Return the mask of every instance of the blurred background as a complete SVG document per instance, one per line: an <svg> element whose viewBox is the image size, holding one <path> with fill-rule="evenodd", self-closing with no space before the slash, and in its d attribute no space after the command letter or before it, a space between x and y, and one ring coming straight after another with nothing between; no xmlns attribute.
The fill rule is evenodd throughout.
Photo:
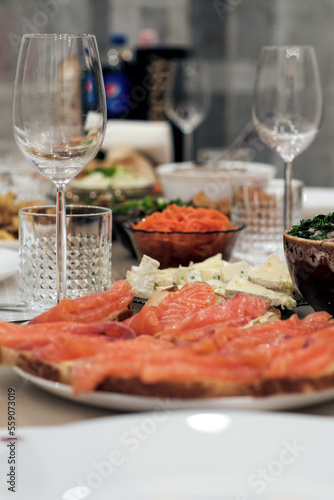
<svg viewBox="0 0 334 500"><path fill-rule="evenodd" d="M212 100L209 113L194 135L194 149L196 158L202 148L225 148L238 137L244 137L255 161L272 163L278 167L278 176L282 176L283 164L276 154L271 153L252 132L251 115L252 94L258 56L263 45L284 44L313 45L316 49L323 87L325 112L322 128L312 145L294 161L294 177L302 179L306 185L334 187L334 163L332 149L334 130L334 113L333 108L334 78L332 26L334 15L334 0L273 0L269 2L265 0L0 0L0 93L1 107L0 130L0 155L3 162L20 156L13 138L11 115L11 102L14 74L19 45L22 34L43 32L94 33L97 38L102 62L105 68L109 66L110 36L122 33L124 45L132 58L129 70L133 78L138 77L148 59L158 61L162 53L166 58L189 51L206 62L211 82ZM128 113L120 119L167 120L159 103L154 106L148 102L146 94L137 90L132 96L132 104ZM178 137L176 132L176 160L178 160Z"/></svg>

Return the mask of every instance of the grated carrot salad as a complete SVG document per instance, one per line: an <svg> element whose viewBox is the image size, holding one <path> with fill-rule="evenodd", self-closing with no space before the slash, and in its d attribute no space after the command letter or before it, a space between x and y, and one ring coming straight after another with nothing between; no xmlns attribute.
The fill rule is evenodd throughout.
<svg viewBox="0 0 334 500"><path fill-rule="evenodd" d="M172 204L161 212L155 212L136 224L132 223L133 229L139 229L147 231L176 232L174 231L185 232L200 232L223 231L236 228L230 222L227 216L215 209L205 208L199 208L183 206Z"/></svg>

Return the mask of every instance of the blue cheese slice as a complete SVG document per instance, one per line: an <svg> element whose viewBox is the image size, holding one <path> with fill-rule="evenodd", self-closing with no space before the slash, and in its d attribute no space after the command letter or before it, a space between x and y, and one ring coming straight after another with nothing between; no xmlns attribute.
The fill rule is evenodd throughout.
<svg viewBox="0 0 334 500"><path fill-rule="evenodd" d="M188 271L187 278L187 282L190 283L198 281L203 281L201 271L198 269L193 265L193 264L189 266Z"/></svg>
<svg viewBox="0 0 334 500"><path fill-rule="evenodd" d="M208 280L207 283L213 288L214 292L220 295L225 296L225 285L221 280L211 279L213 280Z"/></svg>
<svg viewBox="0 0 334 500"><path fill-rule="evenodd" d="M240 277L247 278L250 269L250 265L245 261L236 261L238 262L230 263L226 263L226 264L222 269L222 281L227 282L229 282L235 275Z"/></svg>
<svg viewBox="0 0 334 500"><path fill-rule="evenodd" d="M203 281L216 280L221 280L222 278L222 272L223 264L221 263L217 263L209 265L199 268L197 267L198 272L200 272Z"/></svg>
<svg viewBox="0 0 334 500"><path fill-rule="evenodd" d="M193 264L195 267L201 270L205 268L209 268L214 267L217 265L220 266L221 264L227 262L222 259L222 255L223 254L219 253L215 255L204 260L204 261Z"/></svg>
<svg viewBox="0 0 334 500"><path fill-rule="evenodd" d="M234 276L227 284L225 288L225 296L229 298L233 296L239 292L246 294L255 296L270 301L271 305L276 307L280 307L283 309L293 309L297 304L295 300L288 294L268 289L260 285L252 283L247 279L238 276Z"/></svg>
<svg viewBox="0 0 334 500"><path fill-rule="evenodd" d="M155 287L157 290L171 287L176 285L179 286L180 281L180 277L179 268L167 268L165 269L161 269L163 270L158 269L155 281Z"/></svg>

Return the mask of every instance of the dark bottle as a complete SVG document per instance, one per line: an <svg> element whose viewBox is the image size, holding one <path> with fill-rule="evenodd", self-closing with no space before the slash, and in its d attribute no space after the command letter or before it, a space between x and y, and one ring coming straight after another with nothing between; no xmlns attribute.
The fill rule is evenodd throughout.
<svg viewBox="0 0 334 500"><path fill-rule="evenodd" d="M122 34L115 34L110 37L110 43L111 47L107 53L108 61L108 65L103 67L103 75L106 94L107 112L108 119L123 118L130 118L133 110L131 93L134 83L134 76L132 64L133 55L131 51L128 47L128 39L126 35Z"/></svg>
<svg viewBox="0 0 334 500"><path fill-rule="evenodd" d="M139 119L153 121L161 121L168 120L165 113L165 94L168 83L169 69L169 62L174 59L182 59L191 55L191 50L187 48L177 47L169 47L153 46L155 47L141 48L137 49L136 53L137 75L137 85L136 89L140 89L142 95L145 95L145 99L141 99L137 101L136 116ZM174 149L174 161L182 161L184 134L170 121L173 135ZM137 90L135 95L140 94Z"/></svg>

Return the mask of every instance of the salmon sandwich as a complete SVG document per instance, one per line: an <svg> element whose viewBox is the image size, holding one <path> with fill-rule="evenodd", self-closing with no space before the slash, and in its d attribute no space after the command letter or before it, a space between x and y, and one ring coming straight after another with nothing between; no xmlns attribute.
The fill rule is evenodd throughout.
<svg viewBox="0 0 334 500"><path fill-rule="evenodd" d="M27 325L0 323L1 363L17 365L27 372L47 379L72 385L75 394L100 391L137 395L189 399L247 395L262 397L273 394L309 392L334 386L334 324L330 315L325 312L311 313L302 320L294 313L287 319L281 319L279 311L272 308L268 300L240 293L229 299L218 299L212 287L204 282L189 283L176 290L169 290L146 303L138 313L120 316L115 313L130 309L134 294L126 281L121 280L99 298L97 294L59 304Z"/></svg>

